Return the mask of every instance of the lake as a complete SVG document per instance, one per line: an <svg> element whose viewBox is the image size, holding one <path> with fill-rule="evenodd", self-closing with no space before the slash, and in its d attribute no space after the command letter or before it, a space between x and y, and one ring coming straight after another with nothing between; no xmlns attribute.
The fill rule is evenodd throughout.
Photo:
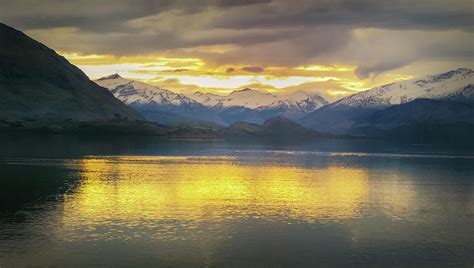
<svg viewBox="0 0 474 268"><path fill-rule="evenodd" d="M1 136L0 148L0 267L303 267L473 267L474 260L474 152L472 148L402 144L363 140L323 140L306 144L238 143L219 141L168 141L150 137L97 138L52 136Z"/></svg>

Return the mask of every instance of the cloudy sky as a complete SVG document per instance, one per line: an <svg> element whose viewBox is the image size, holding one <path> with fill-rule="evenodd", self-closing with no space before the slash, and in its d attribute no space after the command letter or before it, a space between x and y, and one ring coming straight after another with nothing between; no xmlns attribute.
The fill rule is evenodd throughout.
<svg viewBox="0 0 474 268"><path fill-rule="evenodd" d="M298 90L316 91L333 100L339 97L392 81L463 67L474 68L474 2L470 0L394 0L390 1L374 0L201 0L104 0L100 1L84 0L67 1L59 0L0 0L0 17L2 22L21 30L59 52L80 68L93 79L116 72L126 77L138 79L173 90L187 92L198 90L222 93L245 87L250 87L277 93Z"/></svg>

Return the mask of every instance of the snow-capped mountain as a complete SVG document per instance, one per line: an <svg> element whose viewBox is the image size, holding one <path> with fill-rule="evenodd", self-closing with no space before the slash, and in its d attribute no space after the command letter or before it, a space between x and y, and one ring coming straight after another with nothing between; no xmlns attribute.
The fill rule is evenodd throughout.
<svg viewBox="0 0 474 268"><path fill-rule="evenodd" d="M134 106L139 105L141 106L146 105L170 105L177 106L182 105L197 104L197 102L182 94L180 94L141 82L123 78L118 74L114 74L109 76L103 77L94 81L99 85L108 89L114 94L114 96L126 104Z"/></svg>
<svg viewBox="0 0 474 268"><path fill-rule="evenodd" d="M329 102L321 96L303 91L299 91L288 94L279 97L278 103L289 108L290 109L299 110L303 112L308 113L320 108L329 104Z"/></svg>
<svg viewBox="0 0 474 268"><path fill-rule="evenodd" d="M204 94L200 92L196 92L192 95L190 97L198 101L207 106L216 107L229 107L238 106L247 108L254 109L258 108L262 106L270 106L275 99L275 96L271 94L247 88L245 89L239 90L231 92L230 94L225 96L221 96L213 94Z"/></svg>
<svg viewBox="0 0 474 268"><path fill-rule="evenodd" d="M474 90L471 88L474 83L474 71L467 68L461 68L444 73L435 75L429 75L425 77L404 81L397 82L379 87L357 94L344 98L334 104L336 106L341 105L345 105L353 107L372 107L396 105L409 102L418 99L446 100L460 97L474 100Z"/></svg>
<svg viewBox="0 0 474 268"><path fill-rule="evenodd" d="M205 105L211 107L243 107L258 110L283 109L294 112L308 113L328 104L328 102L321 96L301 91L283 95L276 95L247 88L240 90L234 91L225 96L222 96L209 93L196 92L189 97Z"/></svg>
<svg viewBox="0 0 474 268"><path fill-rule="evenodd" d="M139 111L150 120L165 124L175 123L185 121L204 121L227 125L239 121L255 123L261 123L267 119L280 114L290 118L299 118L312 111L327 104L326 100L320 96L302 92L297 92L281 96L250 89L236 90L226 96L197 92L189 96L177 93L141 82L124 78L116 74L97 79L96 83L110 90L116 98Z"/></svg>
<svg viewBox="0 0 474 268"><path fill-rule="evenodd" d="M198 102L182 94L177 93L141 82L132 80L126 79L117 74L113 74L96 80L95 82L101 86L107 88L118 99L137 110L149 120L163 124L191 123L205 121L216 122L215 116L209 112L209 109Z"/></svg>
<svg viewBox="0 0 474 268"><path fill-rule="evenodd" d="M372 128L376 124L380 127L383 120L383 125L392 127L400 125L403 121L414 123L414 121L408 118L410 113L406 110L423 112L424 122L431 118L433 122L438 119L447 122L451 119L454 123L459 119L453 118L454 112L447 113L451 118L441 118L425 107L436 107L446 110L448 106L451 112L458 103L474 105L474 73L471 69L460 68L448 72L390 84L379 87L344 98L309 114L300 120L303 125L317 130L341 134L350 132L357 128ZM397 124L393 124L390 118L397 118ZM463 109L463 114L469 113L470 108ZM423 102L418 100L430 100L430 102ZM388 109L396 106L401 106L395 109ZM387 111L376 115L380 111ZM377 118L384 118L384 120L376 119Z"/></svg>

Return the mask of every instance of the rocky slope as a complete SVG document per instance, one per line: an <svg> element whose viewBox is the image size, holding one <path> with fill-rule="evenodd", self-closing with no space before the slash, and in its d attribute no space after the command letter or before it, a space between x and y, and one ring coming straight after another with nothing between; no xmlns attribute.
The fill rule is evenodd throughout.
<svg viewBox="0 0 474 268"><path fill-rule="evenodd" d="M137 120L144 119L141 115L115 98L110 92L91 81L82 71L70 63L64 58L51 49L27 36L21 32L6 25L0 23L0 92L2 96L0 100L0 120L4 125L8 125L12 122L33 121L102 121L122 119Z"/></svg>

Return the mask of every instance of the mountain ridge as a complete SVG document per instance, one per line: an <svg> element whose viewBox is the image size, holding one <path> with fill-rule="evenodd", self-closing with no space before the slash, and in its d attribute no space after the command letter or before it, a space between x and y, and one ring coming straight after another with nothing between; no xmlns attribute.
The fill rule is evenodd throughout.
<svg viewBox="0 0 474 268"><path fill-rule="evenodd" d="M328 104L328 101L316 94L309 94L304 91L298 91L281 95L277 95L248 88L239 90L235 90L226 95L218 95L210 93L203 93L198 91L192 94L190 97L208 106L215 107L226 107L239 106L247 108L261 110L265 109L284 108L288 109L293 108L298 109L303 112L309 112Z"/></svg>
<svg viewBox="0 0 474 268"><path fill-rule="evenodd" d="M175 121L197 120L227 125L239 121L246 121L252 123L261 123L272 116L283 115L295 119L328 103L325 99L315 94L310 94L303 92L295 92L281 96L277 96L272 94L248 88L233 91L223 96L210 93L195 92L190 95L178 93L141 82L124 78L117 74L113 74L94 80L98 84L107 88L120 100L143 113L150 120L162 123L169 123ZM164 120L157 115L169 115L168 119Z"/></svg>
<svg viewBox="0 0 474 268"><path fill-rule="evenodd" d="M391 83L370 89L366 91L346 97L334 103L334 105L365 106L379 106L399 104L422 98L427 99L441 99L448 98L462 87L474 84L474 71L467 68L459 68L457 69L433 75L428 75L423 77ZM470 96L474 101L474 90Z"/></svg>
<svg viewBox="0 0 474 268"><path fill-rule="evenodd" d="M329 132L337 134L346 134L351 132L355 128L359 128L360 124L371 125L370 118L374 113L391 107L408 103L421 99L427 99L454 102L474 102L474 71L467 68L460 68L446 72L388 84L346 97L340 100L316 110L297 121L305 126L316 130Z"/></svg>
<svg viewBox="0 0 474 268"><path fill-rule="evenodd" d="M0 120L7 121L41 120L56 121L66 120L83 121L99 121L120 119L143 120L142 116L116 99L109 91L95 84L78 68L70 63L63 57L59 55L53 50L13 28L0 23L0 91L2 95L0 102L1 109L0 114Z"/></svg>

